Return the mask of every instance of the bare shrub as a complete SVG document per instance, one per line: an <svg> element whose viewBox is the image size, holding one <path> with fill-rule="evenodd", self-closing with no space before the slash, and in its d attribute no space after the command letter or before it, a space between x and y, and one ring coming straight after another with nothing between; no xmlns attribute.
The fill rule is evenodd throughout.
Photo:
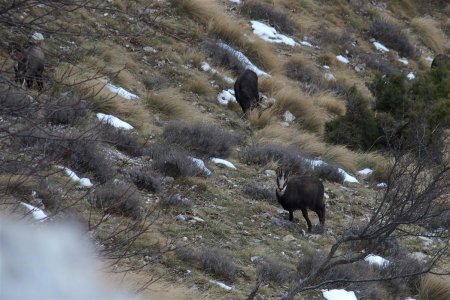
<svg viewBox="0 0 450 300"><path fill-rule="evenodd" d="M303 82L309 84L318 83L322 80L322 76L315 67L304 59L299 58L301 57L297 57L289 60L285 67L286 71L289 78Z"/></svg>
<svg viewBox="0 0 450 300"><path fill-rule="evenodd" d="M119 150L124 152L132 156L141 156L143 152L143 145L139 142L137 133L124 130L125 129L117 128L109 124L102 124L100 130L104 141L114 146Z"/></svg>
<svg viewBox="0 0 450 300"><path fill-rule="evenodd" d="M274 190L272 189L265 188L258 186L255 184L251 184L246 186L243 191L244 191L245 196L246 195L252 199L257 200L263 200L272 203L276 203L277 201Z"/></svg>
<svg viewBox="0 0 450 300"><path fill-rule="evenodd" d="M195 163L189 158L189 154L185 151L168 144L155 144L149 147L149 153L153 160L153 168L166 175L176 178L184 176L193 176L202 175L203 173Z"/></svg>
<svg viewBox="0 0 450 300"><path fill-rule="evenodd" d="M163 208L168 208L175 207L187 209L191 208L193 204L190 200L186 198L181 198L183 197L179 194L175 194L168 197L164 197L159 201L159 205Z"/></svg>
<svg viewBox="0 0 450 300"><path fill-rule="evenodd" d="M210 124L198 123L188 124L177 122L171 122L164 128L163 137L167 142L177 144L197 154L211 157L209 156L227 157L231 151L231 147L239 143L242 139L242 137L224 130L217 126Z"/></svg>
<svg viewBox="0 0 450 300"><path fill-rule="evenodd" d="M342 49L347 49L353 40L354 40L351 31L345 29L341 30L329 30L327 25L321 24L318 30L318 35L317 37L321 45L336 45Z"/></svg>
<svg viewBox="0 0 450 300"><path fill-rule="evenodd" d="M142 217L143 201L137 189L134 185L124 182L116 180L106 182L95 190L95 191L92 199L97 208L101 209L105 212L118 214L131 217L135 219L138 219Z"/></svg>
<svg viewBox="0 0 450 300"><path fill-rule="evenodd" d="M145 76L142 80L143 83L146 88L150 90L159 90L167 88L170 86L170 80L167 78L163 76L155 74L150 74Z"/></svg>
<svg viewBox="0 0 450 300"><path fill-rule="evenodd" d="M136 186L140 189L144 189L151 192L159 192L161 189L161 178L157 176L154 176L150 174L149 170L141 169L139 170L132 170L128 173L131 179Z"/></svg>
<svg viewBox="0 0 450 300"><path fill-rule="evenodd" d="M413 57L415 54L415 50L413 46L410 42L407 36L402 31L400 27L383 19L377 19L370 25L370 34L375 38L381 41L390 47L398 51L402 56L409 57Z"/></svg>
<svg viewBox="0 0 450 300"><path fill-rule="evenodd" d="M236 267L232 260L225 254L221 250L215 249L206 249L201 252L200 258L201 264L203 269L216 275L228 280L233 280L235 276L236 272Z"/></svg>
<svg viewBox="0 0 450 300"><path fill-rule="evenodd" d="M250 17L255 19L266 20L279 31L286 32L284 33L292 34L296 33L296 27L293 21L289 17L287 13L275 8L271 5L265 4L260 2L250 1L246 1L242 7L242 11Z"/></svg>
<svg viewBox="0 0 450 300"><path fill-rule="evenodd" d="M48 102L44 104L44 117L46 121L56 125L59 124L65 125L69 124L73 124L79 119L85 116L87 112L87 106L85 101L78 98L74 96L68 96Z"/></svg>
<svg viewBox="0 0 450 300"><path fill-rule="evenodd" d="M336 182L343 182L344 177L339 171L337 167L331 164L323 165L313 168L312 167L309 157L292 147L287 147L270 144L265 145L255 145L246 148L241 155L241 160L246 163L260 164L264 165L274 160L279 161L280 164L284 165L286 169L301 174L312 174L324 179Z"/></svg>
<svg viewBox="0 0 450 300"><path fill-rule="evenodd" d="M299 259L297 263L296 269L298 277L303 278L305 277L312 272L316 265L318 265L323 261L325 260L325 253L321 251L316 251L316 249L310 248L309 247L304 249L303 248L303 252Z"/></svg>
<svg viewBox="0 0 450 300"><path fill-rule="evenodd" d="M262 263L258 267L258 271L257 269L258 276L262 276L262 280L272 282L278 284L288 284L293 278L293 273L290 268L286 266L276 262L273 260L265 258Z"/></svg>
<svg viewBox="0 0 450 300"><path fill-rule="evenodd" d="M6 86L0 86L0 113L7 115L27 117L31 116L36 110L33 106L31 102L31 97L24 92L18 89L5 87ZM0 85L2 79L0 76Z"/></svg>
<svg viewBox="0 0 450 300"><path fill-rule="evenodd" d="M393 75L399 73L399 70L387 60L377 55L365 53L361 53L358 55L358 59L365 63L367 66L375 70L387 75Z"/></svg>
<svg viewBox="0 0 450 300"><path fill-rule="evenodd" d="M200 253L194 249L186 246L179 246L181 247L177 247L175 250L176 255L183 261L188 262L195 262L193 263L200 261Z"/></svg>

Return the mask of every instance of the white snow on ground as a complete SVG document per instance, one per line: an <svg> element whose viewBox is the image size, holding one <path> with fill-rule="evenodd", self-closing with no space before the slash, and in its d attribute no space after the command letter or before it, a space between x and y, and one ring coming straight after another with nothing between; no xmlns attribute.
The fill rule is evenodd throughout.
<svg viewBox="0 0 450 300"><path fill-rule="evenodd" d="M284 121L289 123L293 122L296 118L290 111L285 111L285 113L283 115Z"/></svg>
<svg viewBox="0 0 450 300"><path fill-rule="evenodd" d="M231 169L237 170L236 169L236 167L230 162L226 160L218 158L211 158L211 160L213 163L223 165Z"/></svg>
<svg viewBox="0 0 450 300"><path fill-rule="evenodd" d="M270 77L270 75L257 67L242 53L234 49L225 43L219 42L217 45L221 48L231 53L240 61L244 64L246 68L251 70L255 72L258 76L266 76Z"/></svg>
<svg viewBox="0 0 450 300"><path fill-rule="evenodd" d="M336 77L330 72L328 70L325 74L324 72L324 78L328 80L329 81L336 81Z"/></svg>
<svg viewBox="0 0 450 300"><path fill-rule="evenodd" d="M29 204L23 202L19 202L26 207L31 211L33 216L35 220L44 221L45 218L47 218L47 216L41 209Z"/></svg>
<svg viewBox="0 0 450 300"><path fill-rule="evenodd" d="M216 74L218 75L226 81L227 83L232 84L234 83L234 80L231 78L227 76L225 76L221 74L217 70L213 68L206 62L202 62L202 63L201 67L203 71L208 72L214 75Z"/></svg>
<svg viewBox="0 0 450 300"><path fill-rule="evenodd" d="M429 56L425 58L426 60L432 62L433 60L433 58Z"/></svg>
<svg viewBox="0 0 450 300"><path fill-rule="evenodd" d="M213 283L228 291L232 290L234 288L232 287L227 285L221 282L213 280L209 280L209 282Z"/></svg>
<svg viewBox="0 0 450 300"><path fill-rule="evenodd" d="M229 1L234 3L239 4L241 3L241 0L229 0Z"/></svg>
<svg viewBox="0 0 450 300"><path fill-rule="evenodd" d="M398 61L406 65L410 64L409 63L408 59L406 58L399 58Z"/></svg>
<svg viewBox="0 0 450 300"><path fill-rule="evenodd" d="M357 172L358 174L363 175L370 175L373 171L373 170L369 168L364 168L366 169L363 169Z"/></svg>
<svg viewBox="0 0 450 300"><path fill-rule="evenodd" d="M331 68L327 65L323 65L322 67L325 69L329 70Z"/></svg>
<svg viewBox="0 0 450 300"><path fill-rule="evenodd" d="M389 52L389 49L382 44L378 42L373 42L373 44L377 50L381 51L382 52Z"/></svg>
<svg viewBox="0 0 450 300"><path fill-rule="evenodd" d="M104 80L102 80L106 85L107 88L113 93L115 93L125 99L130 100L136 100L140 98L136 95L132 93L131 93L124 89L120 87L118 87L110 83L108 83Z"/></svg>
<svg viewBox="0 0 450 300"><path fill-rule="evenodd" d="M187 157L192 160L197 166L200 170L201 169L208 177L211 173L212 172L208 169L203 161L203 160L193 157L189 156Z"/></svg>
<svg viewBox="0 0 450 300"><path fill-rule="evenodd" d="M342 169L340 168L338 168L338 172L342 174L344 177L344 182L355 183L359 183L359 182L356 178L352 176ZM311 165L312 168L320 166L326 164L324 161L320 160L307 160Z"/></svg>
<svg viewBox="0 0 450 300"><path fill-rule="evenodd" d="M378 186L376 187L381 188L386 188L387 186L387 184L383 182L376 185Z"/></svg>
<svg viewBox="0 0 450 300"><path fill-rule="evenodd" d="M380 256L372 254L369 254L363 259L370 264L372 264L377 265L381 267L385 267L389 265L390 263L390 261Z"/></svg>
<svg viewBox="0 0 450 300"><path fill-rule="evenodd" d="M403 300L416 300L416 299L411 297L407 297Z"/></svg>
<svg viewBox="0 0 450 300"><path fill-rule="evenodd" d="M314 48L314 46L310 43L308 41L302 40L304 41L300 41L299 44L301 44L302 46L311 47L309 48Z"/></svg>
<svg viewBox="0 0 450 300"><path fill-rule="evenodd" d="M333 289L331 290L322 290L323 296L326 300L357 300L357 299L353 291L347 291L343 289Z"/></svg>
<svg viewBox="0 0 450 300"><path fill-rule="evenodd" d="M228 105L229 102L237 102L235 97L234 94L234 90L232 89L227 89L229 90L224 90L219 94L217 98L218 102L222 105Z"/></svg>
<svg viewBox="0 0 450 300"><path fill-rule="evenodd" d="M349 62L348 58L345 57L341 55L337 55L336 58L337 60L343 63L348 64Z"/></svg>
<svg viewBox="0 0 450 300"><path fill-rule="evenodd" d="M297 44L296 43L293 39L282 34L278 33L276 29L261 22L252 20L250 22L254 33L260 37L264 40L273 43L282 43L293 47Z"/></svg>
<svg viewBox="0 0 450 300"><path fill-rule="evenodd" d="M411 72L407 74L407 78L408 80L412 80L415 79L415 76L413 72Z"/></svg>
<svg viewBox="0 0 450 300"><path fill-rule="evenodd" d="M97 113L96 115L98 119L102 122L107 123L117 128L118 128L127 129L125 130L133 129L133 126L128 123L123 121L116 117L112 115L109 115L101 113Z"/></svg>
<svg viewBox="0 0 450 300"><path fill-rule="evenodd" d="M60 166L71 179L77 182L79 182L80 185L87 187L92 187L93 185L90 180L91 179L85 178L81 178L76 175L73 171L68 168Z"/></svg>

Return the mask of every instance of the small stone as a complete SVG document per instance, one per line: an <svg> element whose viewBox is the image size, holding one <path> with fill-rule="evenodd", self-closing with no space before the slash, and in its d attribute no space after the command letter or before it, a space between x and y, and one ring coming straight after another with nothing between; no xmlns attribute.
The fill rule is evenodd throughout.
<svg viewBox="0 0 450 300"><path fill-rule="evenodd" d="M289 242L297 240L294 236L289 234L289 235L284 236L282 239L284 242Z"/></svg>
<svg viewBox="0 0 450 300"><path fill-rule="evenodd" d="M186 236L182 238L183 241L187 241L188 239Z"/></svg>
<svg viewBox="0 0 450 300"><path fill-rule="evenodd" d="M157 53L158 51L152 47L148 46L144 47L143 48L144 52L151 53Z"/></svg>
<svg viewBox="0 0 450 300"><path fill-rule="evenodd" d="M284 117L284 121L288 123L289 123L293 122L296 118L290 111L286 111L283 116Z"/></svg>
<svg viewBox="0 0 450 300"><path fill-rule="evenodd" d="M287 122L282 122L280 123L282 127L288 127L291 125Z"/></svg>
<svg viewBox="0 0 450 300"><path fill-rule="evenodd" d="M176 221L182 221L180 222L186 221L186 216L182 214L176 216Z"/></svg>
<svg viewBox="0 0 450 300"><path fill-rule="evenodd" d="M261 256L252 256L250 259L252 263L253 263L262 259Z"/></svg>
<svg viewBox="0 0 450 300"><path fill-rule="evenodd" d="M273 177L277 176L276 175L276 172L273 170L265 170L265 172L266 176Z"/></svg>

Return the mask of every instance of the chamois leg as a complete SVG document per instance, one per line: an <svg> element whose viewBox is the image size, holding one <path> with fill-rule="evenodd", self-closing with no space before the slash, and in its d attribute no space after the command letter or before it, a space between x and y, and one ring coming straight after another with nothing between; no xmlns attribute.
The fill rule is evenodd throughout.
<svg viewBox="0 0 450 300"><path fill-rule="evenodd" d="M294 219L293 216L293 211L289 211L289 219L292 223Z"/></svg>
<svg viewBox="0 0 450 300"><path fill-rule="evenodd" d="M325 211L324 209L320 209L316 211L317 215L318 215L321 228L322 233L323 232L325 228Z"/></svg>
<svg viewBox="0 0 450 300"><path fill-rule="evenodd" d="M308 213L306 208L302 209L302 212L303 216L305 219L307 223L308 227L308 232L311 232L312 226L312 224L308 216Z"/></svg>

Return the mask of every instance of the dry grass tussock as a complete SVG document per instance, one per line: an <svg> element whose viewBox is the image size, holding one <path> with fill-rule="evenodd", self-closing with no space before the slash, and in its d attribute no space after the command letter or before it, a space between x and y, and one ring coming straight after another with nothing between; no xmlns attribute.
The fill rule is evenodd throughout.
<svg viewBox="0 0 450 300"><path fill-rule="evenodd" d="M327 110L330 114L341 116L345 114L346 110L346 104L343 100L336 98L333 94L329 93L322 93L315 96L314 97L314 101L318 106L322 107Z"/></svg>
<svg viewBox="0 0 450 300"><path fill-rule="evenodd" d="M156 92L149 93L145 101L149 108L153 111L158 111L168 117L168 119L179 120L183 120L210 121L207 117L196 110L194 106L190 103L183 99L183 95L179 93L176 89L167 89L156 93Z"/></svg>
<svg viewBox="0 0 450 300"><path fill-rule="evenodd" d="M422 42L428 47L437 53L443 53L447 50L450 49L450 45L448 40L443 32L438 28L438 24L432 19L428 18L416 18L412 20L411 25L414 31Z"/></svg>
<svg viewBox="0 0 450 300"><path fill-rule="evenodd" d="M251 110L249 114L248 119L251 125L257 128L263 128L272 122L275 118L274 119L274 114L270 107L262 110L256 109Z"/></svg>
<svg viewBox="0 0 450 300"><path fill-rule="evenodd" d="M282 64L280 61L280 57L277 57L273 48L270 44L259 38L253 39L255 40L247 41L244 47L246 53L256 65L260 66L270 73L273 74L279 73L282 69Z"/></svg>
<svg viewBox="0 0 450 300"><path fill-rule="evenodd" d="M101 81L104 78L99 74L84 68L67 64L60 64L55 70L53 79L58 83L64 85L75 86L82 98L88 100L90 108L95 112L100 112L117 115L126 119L126 121L146 132L152 124L148 121L152 119L148 111L146 111L138 101L122 100L120 96L106 88L105 83Z"/></svg>
<svg viewBox="0 0 450 300"><path fill-rule="evenodd" d="M419 295L421 300L445 300L450 299L450 279L433 275L427 275L422 278L420 284L419 291Z"/></svg>
<svg viewBox="0 0 450 300"><path fill-rule="evenodd" d="M180 11L189 15L199 22L208 26L209 33L226 41L238 45L242 45L245 39L244 38L242 30L242 26L239 22L230 19L229 15L224 12L225 9L215 1L205 0L171 0L172 5L179 9Z"/></svg>
<svg viewBox="0 0 450 300"><path fill-rule="evenodd" d="M306 95L302 95L298 90L286 87L273 95L276 100L273 110L282 114L287 110L289 111L298 118L299 122L304 128L320 134L324 133L325 119L326 115L320 108L314 105L312 98Z"/></svg>

